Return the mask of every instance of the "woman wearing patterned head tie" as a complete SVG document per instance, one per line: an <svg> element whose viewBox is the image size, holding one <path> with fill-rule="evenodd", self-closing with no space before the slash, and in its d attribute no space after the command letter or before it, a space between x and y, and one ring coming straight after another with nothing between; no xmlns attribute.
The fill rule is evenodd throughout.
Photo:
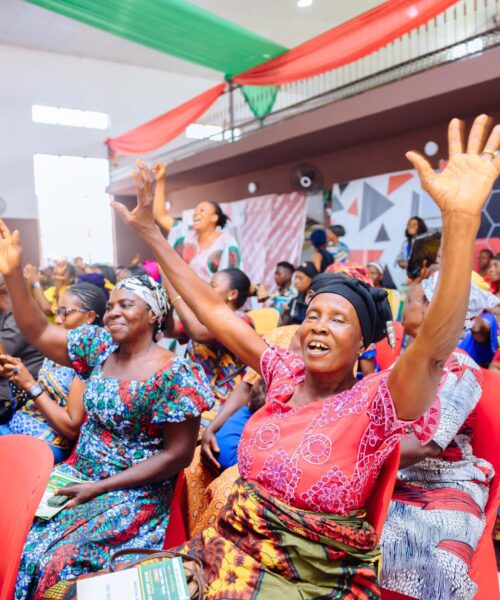
<svg viewBox="0 0 500 600"><path fill-rule="evenodd" d="M40 597L46 589L58 582L107 567L111 553L125 547L149 547L161 549L169 519L169 508L177 474L191 463L198 435L201 413L211 407L213 400L207 380L200 367L161 348L153 341L166 315L167 301L164 289L148 276L131 277L120 281L111 293L104 317L104 328L88 324L70 331L49 324L32 299L24 283L21 273L17 267L9 277L9 287L16 315L23 311L18 325L40 351L59 364L72 367L85 383L83 403L68 410L70 418L80 430L78 444L71 458L56 469L83 481L58 491L71 498L68 505L51 520L36 519L28 535L21 561L16 590L16 599Z"/></svg>

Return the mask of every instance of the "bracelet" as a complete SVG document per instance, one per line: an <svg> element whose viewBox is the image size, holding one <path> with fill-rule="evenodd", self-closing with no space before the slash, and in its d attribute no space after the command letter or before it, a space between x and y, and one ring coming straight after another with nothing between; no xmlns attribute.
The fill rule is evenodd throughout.
<svg viewBox="0 0 500 600"><path fill-rule="evenodd" d="M39 281L34 281L32 284L32 288L34 289L38 289L41 288L41 285Z"/></svg>
<svg viewBox="0 0 500 600"><path fill-rule="evenodd" d="M170 302L170 304L173 306L175 306L175 303L179 301L182 301L182 297L180 295L176 295Z"/></svg>

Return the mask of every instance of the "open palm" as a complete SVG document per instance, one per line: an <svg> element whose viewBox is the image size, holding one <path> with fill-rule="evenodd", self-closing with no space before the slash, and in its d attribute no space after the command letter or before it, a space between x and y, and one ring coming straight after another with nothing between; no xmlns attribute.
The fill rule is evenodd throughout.
<svg viewBox="0 0 500 600"><path fill-rule="evenodd" d="M478 217L500 172L500 157L495 155L500 143L500 126L495 126L485 144L487 135L491 127L489 118L483 114L475 120L470 133L466 151L464 151L463 132L463 124L457 119L452 120L449 127L449 161L443 172L436 173L425 158L415 152L409 152L406 157L413 163L419 174L422 186L432 197L443 213L454 212Z"/></svg>
<svg viewBox="0 0 500 600"><path fill-rule="evenodd" d="M22 249L20 245L20 239L19 232L16 230L11 234L10 230L2 220L0 220L0 273L4 275L8 275L20 267L22 258Z"/></svg>

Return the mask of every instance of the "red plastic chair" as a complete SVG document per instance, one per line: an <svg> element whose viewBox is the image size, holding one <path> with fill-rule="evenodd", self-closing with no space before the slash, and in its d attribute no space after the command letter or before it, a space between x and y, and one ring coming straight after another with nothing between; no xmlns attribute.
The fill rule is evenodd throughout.
<svg viewBox="0 0 500 600"><path fill-rule="evenodd" d="M170 519L166 531L164 545L163 549L169 549L174 548L183 544L187 541L187 531L182 510L182 506L184 498L184 490L185 478L184 473L182 470L178 475L171 504L170 513Z"/></svg>
<svg viewBox="0 0 500 600"><path fill-rule="evenodd" d="M367 520L374 528L377 534L380 538L387 515L390 503L393 493L396 481L400 458L400 448L399 443L389 456L384 463L371 494L367 502Z"/></svg>
<svg viewBox="0 0 500 600"><path fill-rule="evenodd" d="M400 356L404 337L404 330L403 325L398 321L393 322L396 341L394 350L390 347L386 338L375 344L376 350L375 361L380 368L380 370L385 370L392 366L395 360Z"/></svg>
<svg viewBox="0 0 500 600"><path fill-rule="evenodd" d="M476 419L472 443L475 455L486 460L491 463L495 471L495 475L491 483L489 496L485 511L486 521L486 527L472 561L470 576L478 584L478 591L474 600L490 600L494 598L500 598L500 594L494 546L492 538L492 534L500 502L500 374L494 371L482 369L484 379L483 394L477 406L476 413Z"/></svg>
<svg viewBox="0 0 500 600"><path fill-rule="evenodd" d="M0 437L0 538L2 545L0 556L0 600L12 600L22 551L29 530L53 468L53 455L49 447L44 441L24 435L9 435Z"/></svg>

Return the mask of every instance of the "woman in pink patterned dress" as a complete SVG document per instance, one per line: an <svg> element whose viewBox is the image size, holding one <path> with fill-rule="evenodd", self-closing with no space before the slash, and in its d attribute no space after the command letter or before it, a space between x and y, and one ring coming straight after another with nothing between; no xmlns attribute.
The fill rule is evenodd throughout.
<svg viewBox="0 0 500 600"><path fill-rule="evenodd" d="M383 463L409 426L422 444L430 440L438 424L439 407L433 405L444 364L456 346L465 319L475 237L479 227L481 210L500 171L500 158L495 155L500 142L500 125L489 134L490 120L484 114L474 121L466 151L462 141L463 126L456 118L449 125L449 160L445 171L436 174L426 160L414 151L407 154L420 176L423 187L442 210L444 239L440 283L416 339L391 371L374 374L357 383L352 371L359 354L373 342L383 339L390 309L384 291L366 287L362 282L336 275L312 299L299 332L303 358L266 343L227 308L215 292L193 274L162 236L153 219L153 198L148 170L142 162L134 176L139 204L131 213L120 203L113 203L125 222L137 230L153 252L174 286L202 323L249 365L261 372L268 386L267 403L247 422L239 448L240 480L236 482L226 510L221 512L217 526L201 532L183 548L203 561L210 599L333 598L379 598L375 564L379 556L376 533L365 519L365 507Z"/></svg>

